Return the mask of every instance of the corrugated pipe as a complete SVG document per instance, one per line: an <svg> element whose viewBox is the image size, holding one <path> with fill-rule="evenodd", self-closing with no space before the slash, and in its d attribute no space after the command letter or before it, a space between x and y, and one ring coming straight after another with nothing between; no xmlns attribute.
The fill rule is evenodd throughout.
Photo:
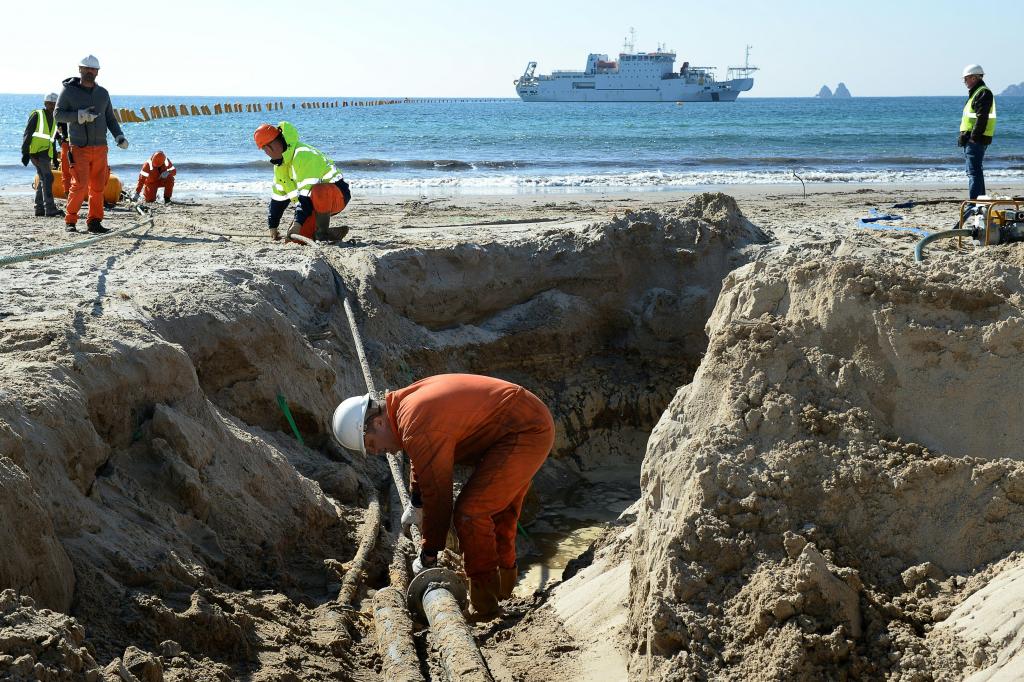
<svg viewBox="0 0 1024 682"><path fill-rule="evenodd" d="M953 229L932 234L927 236L919 241L915 248L915 261L920 262L924 260L924 255L923 251L925 246L934 241L941 239L956 237L972 237L974 231L970 229Z"/></svg>

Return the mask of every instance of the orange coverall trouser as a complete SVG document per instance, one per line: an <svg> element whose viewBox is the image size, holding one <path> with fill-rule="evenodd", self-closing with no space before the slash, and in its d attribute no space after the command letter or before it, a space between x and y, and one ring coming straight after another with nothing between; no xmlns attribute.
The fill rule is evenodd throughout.
<svg viewBox="0 0 1024 682"><path fill-rule="evenodd" d="M156 201L157 192L158 188L164 188L164 199L169 200L172 195L174 184L174 175L164 179L159 178L152 182L143 183L143 195L145 203L151 203Z"/></svg>
<svg viewBox="0 0 1024 682"><path fill-rule="evenodd" d="M65 178L70 177L69 194L65 219L66 224L73 225L77 224L79 211L87 193L89 198L88 219L102 220L104 213L104 189L111 173L107 162L107 146L78 146L72 145L71 150L74 165L70 172L65 168L63 174Z"/></svg>
<svg viewBox="0 0 1024 682"><path fill-rule="evenodd" d="M313 240L316 230L316 216L319 212L334 215L342 211L346 205L344 196L336 184L321 183L313 186L310 196L314 210L313 214L307 217L301 227L299 234Z"/></svg>
<svg viewBox="0 0 1024 682"><path fill-rule="evenodd" d="M455 502L453 517L464 559L466 573L471 579L491 575L497 567L511 568L516 565L515 543L517 526L523 502L534 476L548 456L554 441L554 426L550 412L536 396L523 390L517 400L507 408L519 414L509 421L535 424L531 428L512 433L502 438L484 453Z"/></svg>

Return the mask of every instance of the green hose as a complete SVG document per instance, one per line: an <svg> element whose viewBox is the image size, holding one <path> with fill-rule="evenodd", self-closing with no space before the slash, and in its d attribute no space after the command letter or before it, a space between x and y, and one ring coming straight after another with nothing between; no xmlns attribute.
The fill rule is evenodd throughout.
<svg viewBox="0 0 1024 682"><path fill-rule="evenodd" d="M303 439L297 427L296 423L290 410L287 402L283 394L278 394L277 399L278 403L288 422L296 438L301 445L305 445Z"/></svg>
<svg viewBox="0 0 1024 682"><path fill-rule="evenodd" d="M953 229L932 234L925 237L919 241L915 248L915 261L920 262L924 260L923 250L926 245L939 239L955 237L972 237L974 231L970 229Z"/></svg>

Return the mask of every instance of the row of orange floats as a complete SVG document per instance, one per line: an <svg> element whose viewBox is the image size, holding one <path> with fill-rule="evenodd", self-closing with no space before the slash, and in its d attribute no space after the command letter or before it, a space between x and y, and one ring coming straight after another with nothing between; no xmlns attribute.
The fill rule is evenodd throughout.
<svg viewBox="0 0 1024 682"><path fill-rule="evenodd" d="M185 116L201 116L218 115L227 113L258 112L284 110L284 102L269 102L265 103L215 103L212 108L207 104L156 105L148 107L141 107L137 113L134 109L118 108L114 109L115 117L120 122L144 122L152 120Z"/></svg>
<svg viewBox="0 0 1024 682"><path fill-rule="evenodd" d="M126 108L118 108L114 110L115 117L120 123L135 122L144 122L153 120L183 116L206 116L233 113L255 113L267 111L280 111L285 109L285 102L226 103L215 103L212 107L207 104L154 105L137 110ZM291 104L291 108L312 109L326 109L330 108L380 106L413 103L447 103L501 101L496 99L404 99L311 101Z"/></svg>

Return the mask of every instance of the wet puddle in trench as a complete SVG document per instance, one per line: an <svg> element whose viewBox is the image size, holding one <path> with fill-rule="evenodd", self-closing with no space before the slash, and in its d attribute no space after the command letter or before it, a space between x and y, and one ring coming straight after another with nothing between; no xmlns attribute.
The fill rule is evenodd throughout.
<svg viewBox="0 0 1024 682"><path fill-rule="evenodd" d="M518 596L528 596L548 583L561 580L563 571L567 564L581 554L631 505L640 497L639 473L634 471L629 474L602 476L600 480L584 481L571 487L560 497L547 500L538 516L522 529L517 540L517 552L519 556L520 579L513 593Z"/></svg>

